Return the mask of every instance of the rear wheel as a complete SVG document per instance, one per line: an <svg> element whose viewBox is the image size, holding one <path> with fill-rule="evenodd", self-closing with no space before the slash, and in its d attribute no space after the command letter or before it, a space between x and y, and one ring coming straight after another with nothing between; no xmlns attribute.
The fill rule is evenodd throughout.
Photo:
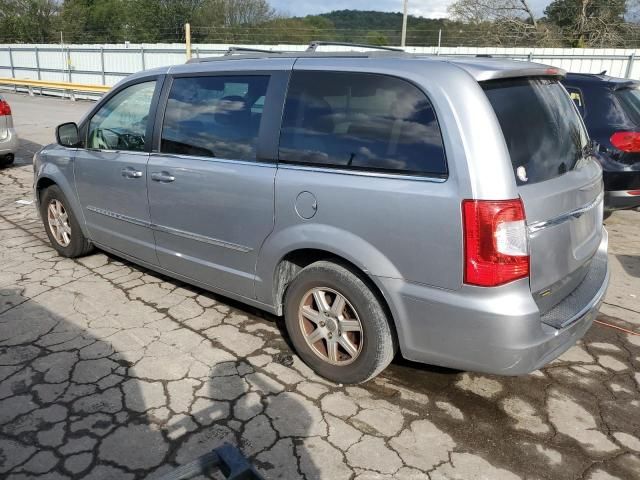
<svg viewBox="0 0 640 480"><path fill-rule="evenodd" d="M376 296L360 277L345 267L328 261L321 261L312 264L301 271L288 287L285 297L285 321L292 343L303 361L320 375L338 383L352 384L364 382L381 372L392 360L396 350L395 338L385 311Z"/></svg>
<svg viewBox="0 0 640 480"><path fill-rule="evenodd" d="M46 232L54 249L62 256L73 258L85 255L92 250L92 246L82 232L79 224L73 212L69 207L68 201L58 186L53 185L45 189L41 196L40 211L44 224Z"/></svg>

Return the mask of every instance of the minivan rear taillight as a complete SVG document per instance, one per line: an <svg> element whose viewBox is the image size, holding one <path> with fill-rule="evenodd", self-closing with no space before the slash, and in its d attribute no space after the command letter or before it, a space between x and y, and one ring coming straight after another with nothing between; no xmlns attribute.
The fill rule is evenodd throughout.
<svg viewBox="0 0 640 480"><path fill-rule="evenodd" d="M462 204L465 260L464 282L468 284L487 287L500 285L529 275L529 252L524 207L520 198L511 200L463 200Z"/></svg>
<svg viewBox="0 0 640 480"><path fill-rule="evenodd" d="M610 141L613 146L619 150L629 153L635 153L640 152L640 132L630 131L617 131L610 137Z"/></svg>
<svg viewBox="0 0 640 480"><path fill-rule="evenodd" d="M11 115L11 109L9 105L5 100L1 99L0 100L0 116L6 116Z"/></svg>

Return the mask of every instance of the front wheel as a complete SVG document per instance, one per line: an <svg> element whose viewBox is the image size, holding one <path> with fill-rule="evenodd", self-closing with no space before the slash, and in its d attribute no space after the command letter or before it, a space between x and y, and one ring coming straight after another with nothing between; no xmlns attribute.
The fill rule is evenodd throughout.
<svg viewBox="0 0 640 480"><path fill-rule="evenodd" d="M90 252L92 248L90 243L84 235L74 214L70 208L66 198L58 186L53 185L45 189L41 196L40 211L46 232L53 247L59 254L65 257L73 258L85 255Z"/></svg>
<svg viewBox="0 0 640 480"><path fill-rule="evenodd" d="M297 352L304 362L320 375L337 383L354 384L367 381L382 371L393 359L396 349L395 337L384 309L376 296L360 277L345 267L328 261L321 261L312 264L302 270L287 288L285 299L285 321L290 338Z"/></svg>

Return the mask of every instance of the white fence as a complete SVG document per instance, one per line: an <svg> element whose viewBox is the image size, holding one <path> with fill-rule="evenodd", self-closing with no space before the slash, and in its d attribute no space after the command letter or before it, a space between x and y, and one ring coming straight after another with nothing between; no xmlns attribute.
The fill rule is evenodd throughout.
<svg viewBox="0 0 640 480"><path fill-rule="evenodd" d="M5 44L0 46L0 77L7 77L105 85L112 85L125 76L141 70L185 62L185 44L116 44L94 45L61 45L43 44L39 45ZM476 55L480 54L534 61L560 67L572 72L597 73L606 70L609 75L640 79L640 61L634 61L640 49L575 49L553 48L485 48L457 47L431 47L406 47L409 52L439 55ZM223 54L230 45L224 44L201 44L192 46L193 57L215 56ZM250 45L256 48L283 51L300 51L306 49L306 45Z"/></svg>

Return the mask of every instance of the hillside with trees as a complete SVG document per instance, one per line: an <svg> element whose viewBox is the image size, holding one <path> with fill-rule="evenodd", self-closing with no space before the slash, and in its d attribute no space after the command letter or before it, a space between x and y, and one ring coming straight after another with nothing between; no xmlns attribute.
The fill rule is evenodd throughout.
<svg viewBox="0 0 640 480"><path fill-rule="evenodd" d="M389 45L400 45L402 14L373 11L341 10L307 17L287 17L274 10L267 0L0 0L0 43L59 43L62 38L65 43L184 42L184 23L192 24L192 42L251 44L272 43L299 44L318 39ZM553 0L546 9L542 18L537 18L529 7L528 0L455 0L449 8L449 19L432 19L408 16L407 45L437 45L440 37L442 46L565 46L588 47L634 47L640 44L639 29L635 22L639 0Z"/></svg>

